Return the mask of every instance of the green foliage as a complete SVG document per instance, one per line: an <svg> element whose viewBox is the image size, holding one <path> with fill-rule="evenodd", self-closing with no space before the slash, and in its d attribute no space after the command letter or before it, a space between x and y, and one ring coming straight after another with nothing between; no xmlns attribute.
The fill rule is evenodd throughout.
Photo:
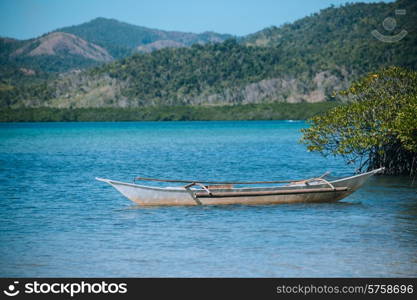
<svg viewBox="0 0 417 300"><path fill-rule="evenodd" d="M170 49L164 49L148 54L137 54L129 58L93 70L92 74L108 75L119 80L128 81L129 85L123 92L124 96L142 101L142 105L150 102L157 105L166 104L167 100L175 104L186 104L179 101L184 98L196 96L203 93L208 94L221 92L228 88L245 85L250 82L255 82L276 75L275 65L279 60L279 53L278 49L257 48L247 47L239 44L232 39L223 43L204 45L206 46L196 45L190 48Z"/></svg>
<svg viewBox="0 0 417 300"><path fill-rule="evenodd" d="M371 169L384 166L387 174L414 174L417 169L417 72L397 67L389 67L375 74L371 74L352 84L350 88L341 94L350 97L350 103L334 108L322 115L313 117L310 121L313 126L303 130L304 135L302 139L310 151L317 151L325 155L342 155L348 162L357 163L359 170L366 168Z"/></svg>
<svg viewBox="0 0 417 300"><path fill-rule="evenodd" d="M0 122L46 122L69 121L186 121L209 120L286 120L290 119L297 120L302 120L325 111L340 104L333 102L309 104L311 103L299 103L295 104L283 103L259 104L224 106L166 106L135 108L90 108L68 109L45 108L5 109L0 110Z"/></svg>
<svg viewBox="0 0 417 300"><path fill-rule="evenodd" d="M242 42L249 45L268 46L279 47L284 55L280 59L286 63L287 68L292 65L296 68L307 65L315 65L320 68L338 71L337 66L345 66L345 70L349 73L362 75L374 70L391 65L407 67L417 69L417 63L416 49L417 41L417 2L413 0L399 0L392 3L352 3L337 7L332 6L312 15L279 27L271 27L245 37ZM402 29L409 31L404 39L396 43L384 43L377 39L371 34L371 30L377 30L382 34L390 36L399 33ZM391 32L386 31L381 24L386 17L394 17L397 23L395 31ZM401 16L395 15L395 9L406 9L406 14Z"/></svg>
<svg viewBox="0 0 417 300"><path fill-rule="evenodd" d="M53 56L49 55L38 55L40 56L22 57L16 58L13 62L19 66L24 67L29 67L40 72L45 72L56 73L65 72L73 69L81 68L79 69L86 68L96 66L100 64L100 62L80 56L76 55Z"/></svg>

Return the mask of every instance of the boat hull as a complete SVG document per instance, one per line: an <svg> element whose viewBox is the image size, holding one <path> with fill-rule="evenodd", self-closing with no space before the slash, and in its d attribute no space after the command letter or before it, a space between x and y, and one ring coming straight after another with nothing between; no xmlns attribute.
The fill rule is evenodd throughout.
<svg viewBox="0 0 417 300"><path fill-rule="evenodd" d="M211 198L199 199L203 205L221 205L234 204L257 205L275 204L296 203L313 203L328 202L337 201L347 196L346 192L327 192L325 193L314 193L292 194L267 195L257 196L250 196L228 197L215 197Z"/></svg>
<svg viewBox="0 0 417 300"><path fill-rule="evenodd" d="M303 185L269 187L218 189L212 190L211 194L202 189L168 188L153 187L127 183L108 179L96 178L97 180L105 182L109 184L130 200L142 206L152 206L205 205L223 205L232 204L257 205L274 204L297 203L309 203L332 202L339 201L354 192L364 184L369 177L380 171L380 169L373 171L337 180L330 182L333 188L327 184Z"/></svg>

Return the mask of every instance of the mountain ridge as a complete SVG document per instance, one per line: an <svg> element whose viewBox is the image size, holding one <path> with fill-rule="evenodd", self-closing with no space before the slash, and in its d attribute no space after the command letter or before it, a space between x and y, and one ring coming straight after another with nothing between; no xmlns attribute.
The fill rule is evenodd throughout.
<svg viewBox="0 0 417 300"><path fill-rule="evenodd" d="M220 42L231 36L226 34L219 34L212 32L204 32L200 34L175 31L166 31L130 24L113 19L108 19L100 17L81 24L60 28L31 39L21 40L5 37L0 37L0 76L11 72L4 70L14 68L17 73L20 68L33 69L39 74L54 72L63 72L91 67L101 63L129 56L138 51L149 52L167 47L183 45L188 47L195 43ZM52 51L53 47L59 51ZM166 42L157 42L162 40Z"/></svg>
<svg viewBox="0 0 417 300"><path fill-rule="evenodd" d="M328 8L290 24L264 30L244 38L232 39L219 43L194 44L188 47L166 48L148 53L139 53L84 71L64 74L35 86L23 86L18 89L10 89L10 83L0 95L0 107L58 107L62 108L85 107L137 107L153 105L227 105L276 102L315 102L336 100L333 93L347 87L354 80L368 73L390 65L395 65L417 69L417 32L417 11L415 2L411 0L398 0L392 3L357 3ZM399 43L386 43L375 38L371 33L376 28L380 30L384 19L393 15L395 9L406 9L407 14L397 20L398 29L393 34L404 28L409 32Z"/></svg>
<svg viewBox="0 0 417 300"><path fill-rule="evenodd" d="M229 38L233 35L210 32L197 33L174 31L169 31L145 27L131 24L113 19L100 17L78 25L60 28L55 30L74 34L84 39L106 48L115 58L121 58L133 53L136 48L162 40L171 41L189 46L196 43L219 42Z"/></svg>

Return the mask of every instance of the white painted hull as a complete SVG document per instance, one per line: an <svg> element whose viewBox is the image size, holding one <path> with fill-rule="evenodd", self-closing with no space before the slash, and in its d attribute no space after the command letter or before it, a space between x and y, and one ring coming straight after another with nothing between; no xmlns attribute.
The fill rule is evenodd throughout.
<svg viewBox="0 0 417 300"><path fill-rule="evenodd" d="M220 189L212 190L212 194L208 194L204 189L167 188L155 187L134 184L100 178L95 179L105 182L111 185L127 198L136 203L142 206L206 205L245 204L253 204L261 205L266 204L299 203L306 202L310 203L329 202L334 202L343 199L361 187L369 177L380 171L380 169L365 173L332 181L330 181L335 190L326 184L280 186L270 187L262 187L240 188Z"/></svg>

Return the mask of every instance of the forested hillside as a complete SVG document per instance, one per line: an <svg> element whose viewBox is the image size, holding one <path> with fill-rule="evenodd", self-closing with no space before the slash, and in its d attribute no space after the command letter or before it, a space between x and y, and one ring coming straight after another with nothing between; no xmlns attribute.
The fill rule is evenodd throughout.
<svg viewBox="0 0 417 300"><path fill-rule="evenodd" d="M269 28L238 40L230 39L222 43L196 44L188 48L167 48L143 54L139 53L86 71L63 74L56 78L46 80L40 84L24 84L15 89L10 82L0 93L0 104L4 107L49 107L70 108L93 107L127 107L179 105L215 105L278 102L316 102L333 100L334 91L346 88L352 81L364 74L392 64L417 69L417 15L416 2L412 0L400 0L394 3L350 4L339 7L331 7L315 14L277 28ZM370 33L375 29L387 35L395 35L403 29L408 31L405 37L395 43L389 43L378 40ZM397 19L396 28L389 32L383 28L382 23L389 16ZM148 33L140 38L150 42L154 33ZM395 9L405 9L406 14L395 16ZM93 40L101 47L105 48L103 36L101 41ZM126 41L120 41L120 45L128 46ZM84 38L93 42L85 33ZM72 33L83 35L81 31Z"/></svg>
<svg viewBox="0 0 417 300"><path fill-rule="evenodd" d="M350 73L363 73L387 63L412 67L417 67L416 47L417 43L417 1L411 0L399 0L392 3L360 3L328 8L290 24L279 27L270 27L245 37L241 41L247 45L279 47L286 54L281 59L291 61L293 65L298 66L304 63L317 64L322 68L332 69L338 66L344 66ZM394 36L404 30L408 31L405 38L395 43L382 42L372 35L373 29L387 36ZM390 31L385 29L383 24L387 17L394 21L394 28ZM404 11L404 15L395 13L400 9Z"/></svg>

